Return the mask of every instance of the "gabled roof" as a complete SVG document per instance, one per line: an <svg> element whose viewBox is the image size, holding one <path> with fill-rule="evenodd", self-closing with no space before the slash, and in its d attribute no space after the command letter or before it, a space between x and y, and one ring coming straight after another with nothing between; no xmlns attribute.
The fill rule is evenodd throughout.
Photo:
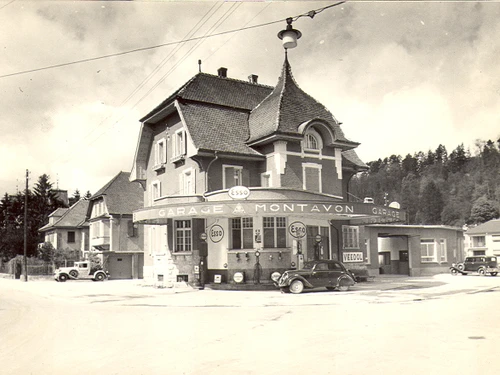
<svg viewBox="0 0 500 375"><path fill-rule="evenodd" d="M177 99L201 102L249 111L259 104L272 90L272 87L224 77L224 78L218 76L205 73L198 73L185 84L166 99L162 103L147 114L139 121L143 122L152 117Z"/></svg>
<svg viewBox="0 0 500 375"><path fill-rule="evenodd" d="M216 151L220 152L262 156L259 152L248 146L245 142L248 137L248 112L220 106L207 106L206 104L194 103L179 103L178 107L187 127L196 148L200 150Z"/></svg>
<svg viewBox="0 0 500 375"><path fill-rule="evenodd" d="M468 235L483 234L500 234L500 219L494 219L467 230L466 234Z"/></svg>
<svg viewBox="0 0 500 375"><path fill-rule="evenodd" d="M357 147L358 143L352 142L345 138L344 134L339 125L329 110L323 105L299 88L293 77L290 65L286 56L282 70L282 73L274 90L255 108L252 111L249 118L250 137L248 141L253 142L261 139L276 133L285 134L293 134L300 135L298 129L300 125L314 119L321 119L327 122L334 132L336 141L349 144L353 144L349 148Z"/></svg>
<svg viewBox="0 0 500 375"><path fill-rule="evenodd" d="M130 172L122 172L119 173L90 198L91 203L102 197L104 197L107 210L110 215L117 214L132 214L133 211L143 208L143 204L144 192L141 186L138 182L129 182Z"/></svg>
<svg viewBox="0 0 500 375"><path fill-rule="evenodd" d="M47 230L62 228L80 228L88 226L88 223L84 220L86 220L86 215L89 203L89 201L85 199L81 199L69 208L59 208L52 212L49 216L58 216L62 211L62 216L56 221L52 224L48 224L39 229L40 232L49 231Z"/></svg>

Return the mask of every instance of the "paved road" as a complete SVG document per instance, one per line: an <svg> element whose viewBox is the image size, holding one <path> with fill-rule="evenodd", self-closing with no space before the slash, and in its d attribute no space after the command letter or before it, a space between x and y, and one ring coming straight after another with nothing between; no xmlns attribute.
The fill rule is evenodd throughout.
<svg viewBox="0 0 500 375"><path fill-rule="evenodd" d="M433 279L415 278L399 279L389 283L384 282L360 284L351 292L320 292L292 295L273 292L197 291L185 287L168 290L145 287L133 281L96 283L80 281L61 283L45 281L25 283L13 280L0 280L0 374L135 374L300 374L305 373L328 374L496 374L497 350L500 344L500 328L496 321L496 310L500 303L500 278L476 277L453 277L444 275Z"/></svg>

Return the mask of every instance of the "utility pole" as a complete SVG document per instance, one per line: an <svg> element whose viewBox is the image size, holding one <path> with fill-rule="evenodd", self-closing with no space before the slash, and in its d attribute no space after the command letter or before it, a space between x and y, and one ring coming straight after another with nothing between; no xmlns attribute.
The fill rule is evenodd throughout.
<svg viewBox="0 0 500 375"><path fill-rule="evenodd" d="M27 258L27 220L28 192L28 184L29 172L27 168L26 173L26 185L25 194L24 215L24 260L23 258L24 266L24 281L27 282L28 280Z"/></svg>

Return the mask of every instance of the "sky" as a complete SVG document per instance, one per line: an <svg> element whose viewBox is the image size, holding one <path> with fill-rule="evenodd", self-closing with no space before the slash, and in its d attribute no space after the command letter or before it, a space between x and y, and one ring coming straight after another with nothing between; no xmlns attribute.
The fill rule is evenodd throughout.
<svg viewBox="0 0 500 375"><path fill-rule="evenodd" d="M118 173L131 170L140 130L140 119L199 71L198 59L203 72L216 74L218 67L227 67L229 77L244 80L251 74L259 75L259 84L276 85L283 64L284 51L276 34L286 26L285 20L336 3L332 1L241 1L237 2L183 1L52 1L3 0L0 7L0 195L24 189L26 169L30 171L29 188L33 187L41 174L48 174L54 187L67 190L70 196L76 191L94 193ZM362 144L355 150L363 161L436 149L441 143L450 152L462 143L474 153L477 140L498 140L500 135L500 2L398 2L349 1L324 10L313 17L299 17L292 25L303 33L297 47L287 52L294 78L302 89L327 107L341 124L346 137Z"/></svg>

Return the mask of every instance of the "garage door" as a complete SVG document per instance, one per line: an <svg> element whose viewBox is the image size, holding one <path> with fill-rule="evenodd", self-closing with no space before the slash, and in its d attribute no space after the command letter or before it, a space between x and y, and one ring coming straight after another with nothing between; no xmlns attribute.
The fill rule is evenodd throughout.
<svg viewBox="0 0 500 375"><path fill-rule="evenodd" d="M110 274L110 279L132 279L132 255L126 254L114 254L109 256L108 261L107 267Z"/></svg>

